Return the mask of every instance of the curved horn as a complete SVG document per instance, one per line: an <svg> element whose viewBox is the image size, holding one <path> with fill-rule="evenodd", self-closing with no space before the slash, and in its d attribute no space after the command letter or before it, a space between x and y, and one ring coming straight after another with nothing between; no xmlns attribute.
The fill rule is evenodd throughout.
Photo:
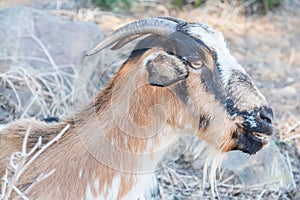
<svg viewBox="0 0 300 200"><path fill-rule="evenodd" d="M123 40L118 41L111 49L114 50L116 50L122 47L128 43L142 36L141 34L135 34L137 35L132 35L128 37ZM163 16L161 17L157 17L160 19L164 19L177 23L186 23L186 22L180 19L173 17L167 16Z"/></svg>
<svg viewBox="0 0 300 200"><path fill-rule="evenodd" d="M142 19L124 26L118 29L111 35L101 42L88 53L87 52L87 56L93 55L105 48L121 40L123 40L129 37L130 41L126 40L128 42L129 42L143 35L148 34L155 34L163 36L167 36L172 33L176 31L176 27L177 23L174 22L169 20L156 18L145 18L147 19ZM122 46L126 44L120 43L123 45L117 44L117 46Z"/></svg>
<svg viewBox="0 0 300 200"><path fill-rule="evenodd" d="M164 19L178 23L186 23L186 22L180 19L174 17L166 16L162 16L157 18Z"/></svg>
<svg viewBox="0 0 300 200"><path fill-rule="evenodd" d="M128 37L123 39L123 40L118 41L111 49L114 50L116 50L122 47L128 43L142 36L142 34L136 34L134 35L128 36Z"/></svg>

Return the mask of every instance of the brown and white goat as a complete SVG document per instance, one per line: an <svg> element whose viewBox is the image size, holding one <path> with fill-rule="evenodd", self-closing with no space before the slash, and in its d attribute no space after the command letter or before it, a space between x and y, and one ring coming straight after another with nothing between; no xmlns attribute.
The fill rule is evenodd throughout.
<svg viewBox="0 0 300 200"><path fill-rule="evenodd" d="M94 48L88 55L93 54L114 43L114 50L137 38L147 34L152 34L141 41L128 59L103 90L98 93L93 102L58 123L49 124L31 119L22 120L14 122L0 133L0 177L2 177L8 165L10 155L16 151L20 151L26 130L30 127L27 148L31 149L41 135L44 144L48 142L68 124L69 128L60 139L40 155L21 176L17 186L23 194L32 199L149 199L158 195L158 186L153 171L169 145L183 132L195 135L205 142L210 149L221 154L233 150L239 150L251 154L257 153L268 141L267 136L273 134L272 111L263 95L258 90L249 76L230 53L221 33L202 23L190 23L177 19L165 17L140 20L122 27ZM52 175L38 184L30 192L26 191L39 175L47 173L55 169Z"/></svg>

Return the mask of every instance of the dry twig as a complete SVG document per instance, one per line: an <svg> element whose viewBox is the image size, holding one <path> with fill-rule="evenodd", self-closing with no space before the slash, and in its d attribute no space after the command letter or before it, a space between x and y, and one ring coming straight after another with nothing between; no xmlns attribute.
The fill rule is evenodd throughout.
<svg viewBox="0 0 300 200"><path fill-rule="evenodd" d="M55 168L45 174L40 174L31 185L28 189L22 192L17 187L19 179L26 169L44 152L54 143L58 141L65 132L69 129L70 125L68 124L50 141L42 146L42 138L40 137L37 143L33 146L34 147L27 152L27 147L28 137L30 133L30 126L27 130L24 137L22 148L20 152L15 152L11 155L8 170L7 168L6 173L2 179L1 189L0 200L7 200L11 198L12 192L16 192L18 196L14 198L16 199L21 198L27 200L25 193L29 192L35 185L44 180L50 176L55 172Z"/></svg>

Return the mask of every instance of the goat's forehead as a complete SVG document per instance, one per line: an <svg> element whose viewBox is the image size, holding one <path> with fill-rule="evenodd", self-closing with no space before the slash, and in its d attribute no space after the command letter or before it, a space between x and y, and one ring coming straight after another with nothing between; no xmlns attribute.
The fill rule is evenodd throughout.
<svg viewBox="0 0 300 200"><path fill-rule="evenodd" d="M239 71L246 74L245 70L244 69L236 60L231 54L228 48L223 35L222 33L205 24L199 23L193 23L187 28L187 32L189 35L202 41L210 50L214 52L216 65L221 72L221 75L224 83L227 84L231 77L234 71Z"/></svg>

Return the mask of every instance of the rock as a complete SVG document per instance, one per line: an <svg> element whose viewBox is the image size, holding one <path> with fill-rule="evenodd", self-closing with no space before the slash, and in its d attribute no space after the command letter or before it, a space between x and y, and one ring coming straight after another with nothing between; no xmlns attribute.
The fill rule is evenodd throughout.
<svg viewBox="0 0 300 200"><path fill-rule="evenodd" d="M223 169L228 170L235 174L244 186L246 187L258 189L268 189L272 190L287 189L291 189L293 186L293 177L290 177L292 173L285 158L280 152L278 148L273 141L269 145L260 151L255 155L248 155L238 151L229 152L223 161L222 166Z"/></svg>
<svg viewBox="0 0 300 200"><path fill-rule="evenodd" d="M0 11L0 70L2 74L0 77L1 82L0 91L1 94L12 99L15 103L20 117L31 116L46 117L50 115L64 115L70 108L71 101L87 101L90 96L85 93L80 93L80 99L72 99L72 90L74 86L73 80L80 78L81 87L86 88L95 68L99 66L99 62L100 57L96 56L85 60L83 70L79 71L84 53L104 38L104 33L97 25L91 22L82 22L66 21L38 10L26 7L14 7ZM0 109L0 113L9 112ZM50 109L46 110L47 106ZM10 86L9 81L12 83Z"/></svg>
<svg viewBox="0 0 300 200"><path fill-rule="evenodd" d="M289 97L293 98L297 97L298 92L296 88L293 86L287 85L289 86L287 86L280 88L275 88L271 91L273 95L275 95L279 97Z"/></svg>
<svg viewBox="0 0 300 200"><path fill-rule="evenodd" d="M251 190L261 191L265 190L270 191L278 191L281 189L289 189L293 188L293 177L291 177L291 171L285 158L281 153L273 141L272 140L268 146L260 151L255 155L250 155L237 151L228 152L225 157L220 167L223 180L229 179L225 184L233 188L236 186L246 193L251 194ZM156 173L160 184L167 199L172 199L176 196L185 199L197 199L196 197L202 196L202 198L209 197L211 196L211 192L207 185L203 191L203 177L202 173L203 165L203 155L198 154L202 144L202 143L198 138L190 136L181 136L176 144L172 145L159 165L159 169ZM228 187L218 187L218 191L222 198L220 199L228 199ZM187 191L192 194L188 197L184 196L183 191ZM184 186L179 186L179 182L185 183ZM222 186L222 180L217 185ZM173 174L170 178L170 171Z"/></svg>
<svg viewBox="0 0 300 200"><path fill-rule="evenodd" d="M90 4L90 1L86 0L79 0L81 1L75 0L62 0L58 1L48 0L11 0L9 1L0 1L0 8L6 8L19 5L28 6L38 9L62 9L66 10L77 9L81 7L84 7Z"/></svg>
<svg viewBox="0 0 300 200"><path fill-rule="evenodd" d="M80 62L81 57L85 50L89 49L98 41L102 39L104 35L100 28L93 23L87 22L76 22L64 21L57 17L49 15L37 10L25 7L14 7L0 12L0 38L1 50L0 54L3 56L14 56L27 64L32 64L41 67L47 67L51 64L45 62L33 59L28 59L32 56L47 59L47 56L43 49L42 45L44 46L57 65L73 65L78 66Z"/></svg>

